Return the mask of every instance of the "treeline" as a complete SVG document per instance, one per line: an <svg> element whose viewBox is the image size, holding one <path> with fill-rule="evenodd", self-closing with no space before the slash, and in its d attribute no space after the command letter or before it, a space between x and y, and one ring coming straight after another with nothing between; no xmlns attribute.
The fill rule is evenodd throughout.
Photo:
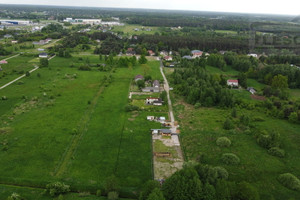
<svg viewBox="0 0 300 200"><path fill-rule="evenodd" d="M149 181L145 184L140 194L139 200L181 200L186 199L209 200L219 200L244 199L259 200L260 198L259 194L257 190L253 185L249 183L244 181L237 183L228 181L228 173L226 169L218 166L214 167L207 165L200 165L186 167L182 170L178 171L165 181L161 188L159 184L154 181Z"/></svg>
<svg viewBox="0 0 300 200"><path fill-rule="evenodd" d="M159 15L161 16L153 15L148 15L144 16L132 16L127 22L130 24L139 24L145 26L171 27L175 27L179 26L184 27L202 27L207 29L218 30L216 29L223 30L233 30L237 31L242 30L249 30L249 22L247 21L238 20L218 19L211 19L200 17L190 17L174 15L175 16L165 15Z"/></svg>
<svg viewBox="0 0 300 200"><path fill-rule="evenodd" d="M211 106L232 107L234 104L234 100L230 90L226 89L226 80L222 77L214 77L203 68L198 66L196 63L188 68L182 69L176 69L171 77L171 81L174 86L174 91L178 94L184 97L187 102L196 106Z"/></svg>
<svg viewBox="0 0 300 200"><path fill-rule="evenodd" d="M181 48L196 49L200 49L206 51L211 51L215 49L220 50L231 50L239 52L248 52L249 46L247 39L226 37L226 38L219 36L202 36L202 37L191 35L176 36L160 35L140 35L137 40L138 43L142 44L157 44L160 51L163 47L166 50L173 50L177 51Z"/></svg>

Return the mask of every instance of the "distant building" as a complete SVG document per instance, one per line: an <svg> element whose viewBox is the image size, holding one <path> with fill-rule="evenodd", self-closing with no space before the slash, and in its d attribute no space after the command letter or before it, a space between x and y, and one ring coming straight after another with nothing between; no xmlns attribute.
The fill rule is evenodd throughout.
<svg viewBox="0 0 300 200"><path fill-rule="evenodd" d="M166 57L164 56L168 56L168 52L166 51L162 51L161 50L160 55Z"/></svg>
<svg viewBox="0 0 300 200"><path fill-rule="evenodd" d="M203 51L197 50L193 50L192 52L191 50L192 58L194 58L201 57L203 53Z"/></svg>
<svg viewBox="0 0 300 200"><path fill-rule="evenodd" d="M13 37L13 36L9 34L5 34L4 37L5 38L9 38Z"/></svg>
<svg viewBox="0 0 300 200"><path fill-rule="evenodd" d="M171 56L166 56L165 55L164 60L168 61L172 61L173 60Z"/></svg>
<svg viewBox="0 0 300 200"><path fill-rule="evenodd" d="M249 58L250 57L258 58L258 55L256 54L248 54Z"/></svg>
<svg viewBox="0 0 300 200"><path fill-rule="evenodd" d="M40 53L39 56L39 58L48 58L48 54L46 53Z"/></svg>
<svg viewBox="0 0 300 200"><path fill-rule="evenodd" d="M152 105L161 106L163 102L162 101L162 100L163 99L150 97L146 99L146 104L148 105Z"/></svg>
<svg viewBox="0 0 300 200"><path fill-rule="evenodd" d="M135 76L135 82L139 81L140 80L144 80L144 77L142 75L139 75Z"/></svg>
<svg viewBox="0 0 300 200"><path fill-rule="evenodd" d="M93 25L97 24L101 24L102 20L103 19L79 19L67 18L64 20L64 22L68 22L74 24L89 24Z"/></svg>
<svg viewBox="0 0 300 200"><path fill-rule="evenodd" d="M160 87L160 84L158 80L154 80L153 83L153 87L158 88Z"/></svg>
<svg viewBox="0 0 300 200"><path fill-rule="evenodd" d="M186 59L190 60L193 59L190 55L186 55L181 58Z"/></svg>
<svg viewBox="0 0 300 200"><path fill-rule="evenodd" d="M157 93L160 92L160 89L155 87L146 87L141 90L144 92L153 92Z"/></svg>
<svg viewBox="0 0 300 200"><path fill-rule="evenodd" d="M155 54L152 50L148 50L148 54L151 56L154 56Z"/></svg>
<svg viewBox="0 0 300 200"><path fill-rule="evenodd" d="M238 87L239 83L238 85L238 80L227 80L227 85L230 86Z"/></svg>
<svg viewBox="0 0 300 200"><path fill-rule="evenodd" d="M0 20L0 23L3 25L29 25L31 22L30 21L18 20Z"/></svg>
<svg viewBox="0 0 300 200"><path fill-rule="evenodd" d="M251 94L255 94L256 92L256 90L252 87L248 87L247 89Z"/></svg>
<svg viewBox="0 0 300 200"><path fill-rule="evenodd" d="M11 43L13 44L17 44L19 42L16 40L12 40Z"/></svg>

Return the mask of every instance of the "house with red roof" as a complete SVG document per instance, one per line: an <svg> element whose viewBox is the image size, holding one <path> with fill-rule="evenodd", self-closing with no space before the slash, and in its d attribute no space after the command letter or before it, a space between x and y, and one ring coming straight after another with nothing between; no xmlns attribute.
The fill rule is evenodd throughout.
<svg viewBox="0 0 300 200"><path fill-rule="evenodd" d="M192 52L191 50L192 58L194 58L201 57L203 53L203 51L197 50L193 50Z"/></svg>
<svg viewBox="0 0 300 200"><path fill-rule="evenodd" d="M227 80L227 85L230 86L234 87L238 87L238 80Z"/></svg>
<svg viewBox="0 0 300 200"><path fill-rule="evenodd" d="M172 57L170 56L166 56L165 55L164 60L168 61L172 61Z"/></svg>
<svg viewBox="0 0 300 200"><path fill-rule="evenodd" d="M148 54L151 56L154 56L155 54L152 50L148 50Z"/></svg>

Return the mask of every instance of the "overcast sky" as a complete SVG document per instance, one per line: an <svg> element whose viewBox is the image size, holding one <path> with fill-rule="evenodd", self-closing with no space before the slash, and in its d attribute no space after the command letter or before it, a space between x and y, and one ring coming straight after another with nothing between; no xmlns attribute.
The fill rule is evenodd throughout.
<svg viewBox="0 0 300 200"><path fill-rule="evenodd" d="M144 8L163 9L186 10L213 11L237 12L244 13L258 13L275 14L279 14L300 15L300 4L299 0L286 0L282 1L270 0L249 0L245 1L241 0L83 0L79 1L73 0L0 0L0 3L9 4L24 4L47 5L54 5L77 6L102 7L134 8Z"/></svg>

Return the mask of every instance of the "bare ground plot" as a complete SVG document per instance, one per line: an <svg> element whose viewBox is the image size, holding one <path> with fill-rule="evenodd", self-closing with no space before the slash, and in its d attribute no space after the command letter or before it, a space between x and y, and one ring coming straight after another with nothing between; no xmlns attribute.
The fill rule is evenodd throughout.
<svg viewBox="0 0 300 200"><path fill-rule="evenodd" d="M179 170L183 167L184 160L180 146L175 146L175 145L170 137L156 136L152 136L153 142L153 152L168 152L172 155L169 157L165 157L153 156L154 164L154 179L165 179L170 176L174 173Z"/></svg>

